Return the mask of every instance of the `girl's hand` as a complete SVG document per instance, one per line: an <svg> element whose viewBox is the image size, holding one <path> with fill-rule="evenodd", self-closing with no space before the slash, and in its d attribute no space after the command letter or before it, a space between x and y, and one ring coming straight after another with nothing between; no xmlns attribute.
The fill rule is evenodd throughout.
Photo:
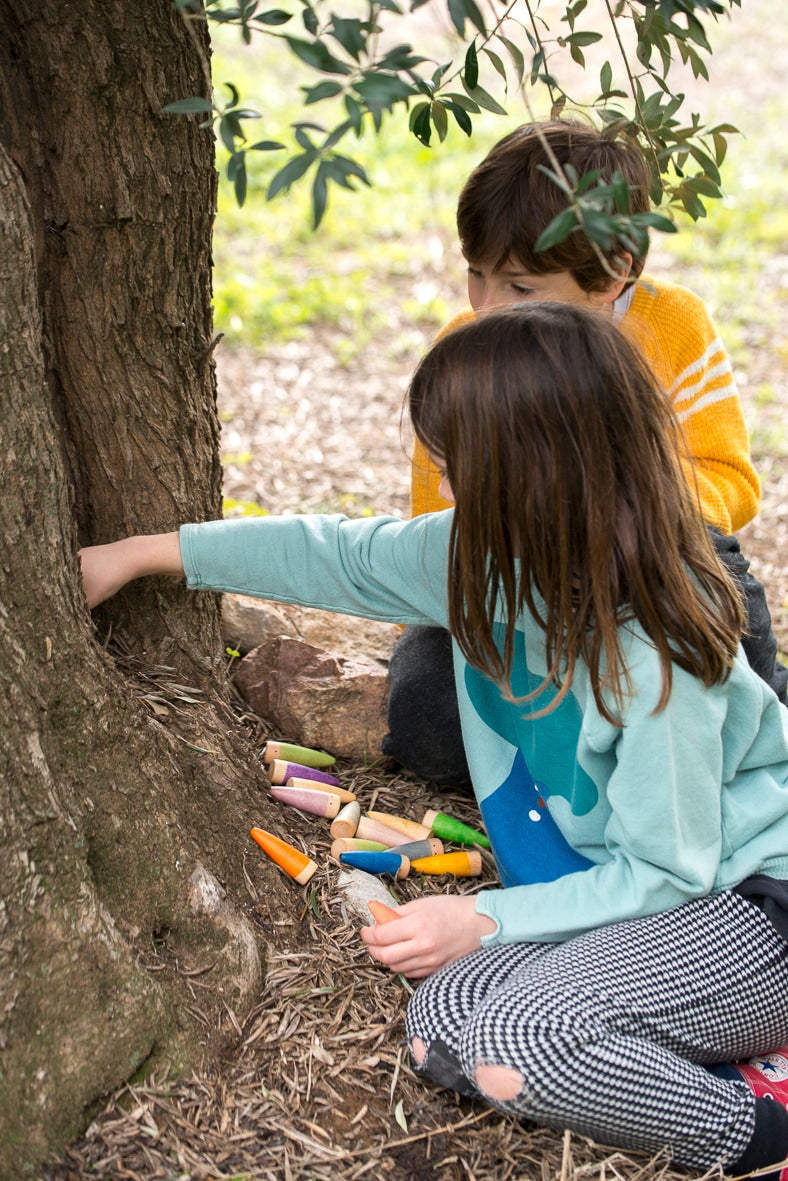
<svg viewBox="0 0 788 1181"><path fill-rule="evenodd" d="M412 978L423 978L456 959L480 948L482 935L495 931L496 923L487 916L476 913L474 896L454 896L440 895L410 902L398 909L398 917L380 925L361 928L361 935L373 958L391 969Z"/></svg>
<svg viewBox="0 0 788 1181"><path fill-rule="evenodd" d="M177 532L166 534L130 537L112 543L84 548L80 552L83 586L88 605L92 609L115 594L130 581L145 575L161 574L182 575L183 569Z"/></svg>

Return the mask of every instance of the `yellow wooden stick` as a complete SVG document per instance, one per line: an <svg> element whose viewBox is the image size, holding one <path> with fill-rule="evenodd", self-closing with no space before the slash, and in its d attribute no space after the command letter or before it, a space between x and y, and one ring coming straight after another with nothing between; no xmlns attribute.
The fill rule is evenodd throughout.
<svg viewBox="0 0 788 1181"><path fill-rule="evenodd" d="M425 874L451 874L455 876L479 876L482 871L482 860L481 855L477 850L446 853L440 855L416 859L411 862L412 868L417 872Z"/></svg>
<svg viewBox="0 0 788 1181"><path fill-rule="evenodd" d="M408 818L377 811L369 811L367 814L371 819L403 833L411 841L425 839L431 835L431 829L426 825Z"/></svg>

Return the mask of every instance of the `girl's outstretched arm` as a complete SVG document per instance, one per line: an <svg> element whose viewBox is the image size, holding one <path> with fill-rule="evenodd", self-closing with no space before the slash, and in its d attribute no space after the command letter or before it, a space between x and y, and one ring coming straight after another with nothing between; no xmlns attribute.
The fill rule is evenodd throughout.
<svg viewBox="0 0 788 1181"><path fill-rule="evenodd" d="M137 578L149 575L166 575L183 576L184 571L181 557L178 532L144 536L134 536L111 543L84 548L80 552L83 586L89 607L93 608L116 593L127 583Z"/></svg>
<svg viewBox="0 0 788 1181"><path fill-rule="evenodd" d="M362 928L361 934L372 956L392 970L412 978L426 977L447 964L481 947L481 937L497 930L497 923L491 917L476 913L474 896L439 895L410 902L397 910L398 917L384 924Z"/></svg>

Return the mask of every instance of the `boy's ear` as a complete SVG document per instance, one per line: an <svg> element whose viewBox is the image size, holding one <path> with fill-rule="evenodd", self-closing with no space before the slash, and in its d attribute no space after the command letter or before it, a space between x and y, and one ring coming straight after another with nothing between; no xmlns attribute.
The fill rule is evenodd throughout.
<svg viewBox="0 0 788 1181"><path fill-rule="evenodd" d="M630 277L633 263L633 255L628 252L621 252L612 262L612 269L616 271L620 277L609 279L608 285L605 290L596 292L596 297L600 303L605 304L612 303L619 297Z"/></svg>

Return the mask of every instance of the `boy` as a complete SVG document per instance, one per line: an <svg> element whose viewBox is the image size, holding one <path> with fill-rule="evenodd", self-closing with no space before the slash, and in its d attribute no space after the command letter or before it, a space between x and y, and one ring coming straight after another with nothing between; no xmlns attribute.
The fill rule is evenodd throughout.
<svg viewBox="0 0 788 1181"><path fill-rule="evenodd" d="M691 292L668 282L641 276L644 260L615 248L606 256L578 229L555 247L537 253L535 243L554 217L566 207L565 194L546 172L571 164L579 177L598 169L603 183L621 171L630 188L630 213L646 212L650 209L648 167L639 145L614 129L603 132L579 122L560 120L524 126L502 139L468 178L459 198L457 220L460 243L467 262L470 309L451 320L442 335L492 308L533 299L583 304L613 318L630 340L638 345L669 396L683 430L692 477L719 556L743 590L748 620L742 644L752 667L785 703L788 671L776 661L777 646L762 585L748 573L749 566L733 534L754 518L760 503L759 481L750 460L747 433L730 363L703 302ZM406 630L393 653L390 669L389 728L382 750L421 776L446 785L468 788L470 784L459 728L449 636L442 629L413 627ZM448 508L437 492L441 474L417 442L412 464L412 515Z"/></svg>

